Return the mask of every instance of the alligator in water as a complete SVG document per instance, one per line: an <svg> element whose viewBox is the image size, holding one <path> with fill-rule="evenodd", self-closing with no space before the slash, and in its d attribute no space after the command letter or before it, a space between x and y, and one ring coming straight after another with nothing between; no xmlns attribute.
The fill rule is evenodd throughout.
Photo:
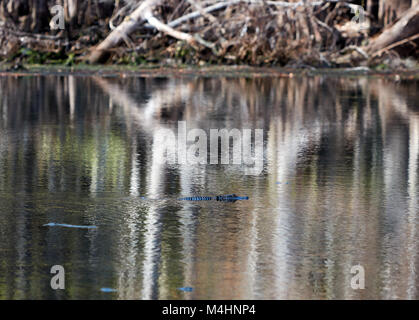
<svg viewBox="0 0 419 320"><path fill-rule="evenodd" d="M238 200L247 200L250 198L247 196L242 197L234 194L230 194L228 195L220 195L212 197L210 196L204 196L190 197L180 198L177 200L190 201L206 201L213 200L227 202L234 202Z"/></svg>

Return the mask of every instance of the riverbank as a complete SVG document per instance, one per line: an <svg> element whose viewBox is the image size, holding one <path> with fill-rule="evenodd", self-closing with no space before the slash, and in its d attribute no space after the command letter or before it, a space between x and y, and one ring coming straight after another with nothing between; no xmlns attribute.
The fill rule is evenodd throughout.
<svg viewBox="0 0 419 320"><path fill-rule="evenodd" d="M351 0L347 2L338 0L302 1L265 1L251 0L209 1L153 0L112 2L94 1L94 10L85 3L74 0L66 0L67 7L75 6L74 13L63 12L63 16L52 16L50 12L55 2L45 0L42 8L33 7L22 0L12 2L0 10L0 61L11 63L16 70L27 64L39 64L72 66L89 64L112 65L147 68L154 66L178 67L183 66L243 66L296 68L300 69L369 68L379 71L398 70L413 70L419 68L419 5L409 0L399 2L372 0L366 5L365 1Z"/></svg>
<svg viewBox="0 0 419 320"><path fill-rule="evenodd" d="M139 66L109 65L77 65L73 66L57 65L21 65L18 69L14 69L14 65L9 63L0 65L0 76L54 75L98 76L111 77L202 77L213 77L217 76L221 77L246 78L273 77L288 77L311 76L323 75L328 76L346 76L351 77L355 76L386 77L397 80L406 79L419 79L419 68L408 70L392 70L394 69L380 70L365 67L345 68L292 68L270 67L234 66L227 66L223 65L215 66L180 66L176 67L168 66L151 65L138 67Z"/></svg>

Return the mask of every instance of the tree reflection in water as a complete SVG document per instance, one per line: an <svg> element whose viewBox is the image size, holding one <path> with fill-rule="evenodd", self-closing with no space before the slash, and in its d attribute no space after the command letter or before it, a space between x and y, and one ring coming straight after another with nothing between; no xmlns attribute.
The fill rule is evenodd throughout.
<svg viewBox="0 0 419 320"><path fill-rule="evenodd" d="M418 81L395 82L383 79L321 76L302 78L114 78L63 76L30 76L0 78L0 244L0 298L117 298L121 299L216 298L222 299L335 298L418 298L417 252L419 131ZM153 142L158 128L176 128L178 121L186 121L189 127L207 130L211 128L263 128L265 133L265 168L260 176L245 176L239 165L164 165L155 158L162 146ZM249 195L251 200L233 203L176 201L180 196L230 194ZM67 290L60 292L49 289L49 267L60 263L66 268ZM355 291L350 288L350 267L356 264L364 265L366 272L366 290ZM97 230L66 230L41 227L49 222L99 226ZM116 293L100 293L102 287L116 288ZM177 291L177 287L192 286L193 292ZM140 196L164 199L144 202Z"/></svg>

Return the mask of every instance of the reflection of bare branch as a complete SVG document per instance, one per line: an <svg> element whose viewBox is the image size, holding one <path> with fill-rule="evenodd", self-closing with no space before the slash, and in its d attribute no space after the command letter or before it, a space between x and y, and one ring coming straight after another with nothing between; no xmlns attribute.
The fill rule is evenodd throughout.
<svg viewBox="0 0 419 320"><path fill-rule="evenodd" d="M123 108L124 114L126 121L133 119L135 123L139 124L144 128L148 130L156 129L159 125L158 119L159 113L163 108L178 105L183 101L191 96L191 89L185 83L176 84L172 84L163 89L158 89L154 90L150 99L143 104L140 104L135 100L124 90L118 84L113 84L108 79L97 77L93 80L101 87L103 91L107 93L112 100L114 102Z"/></svg>

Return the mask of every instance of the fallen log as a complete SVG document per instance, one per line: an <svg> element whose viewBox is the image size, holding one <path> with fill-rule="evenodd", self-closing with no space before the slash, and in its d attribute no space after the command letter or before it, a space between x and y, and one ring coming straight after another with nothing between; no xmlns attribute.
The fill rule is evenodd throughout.
<svg viewBox="0 0 419 320"><path fill-rule="evenodd" d="M373 40L367 48L368 52L373 55L383 49L388 47L394 43L402 41L405 39L413 37L417 34L419 34L419 3L405 12L400 18L400 19L391 26L385 29L378 37Z"/></svg>
<svg viewBox="0 0 419 320"><path fill-rule="evenodd" d="M141 20L144 20L143 16L145 12L151 10L151 7L156 4L158 0L145 0L137 7L131 15L126 18L123 23L122 23L109 34L104 41L102 41L99 45L95 47L87 58L90 63L96 63L103 59L108 50L119 45L126 37L136 30L137 26Z"/></svg>
<svg viewBox="0 0 419 320"><path fill-rule="evenodd" d="M178 31L174 29L169 25L162 22L152 15L152 9L162 0L146 0L139 5L139 6L125 21L114 30L113 30L109 36L92 51L88 58L89 63L95 63L101 60L108 50L118 45L121 41L126 39L130 34L136 30L138 23L142 20L147 21L152 27L177 39L182 40L192 45L196 43L199 43L211 49L215 52L214 45L202 39L198 36L193 36L184 32Z"/></svg>
<svg viewBox="0 0 419 320"><path fill-rule="evenodd" d="M372 56L373 57L378 56L384 52L395 48L397 47L413 41L417 39L419 39L419 33L404 39L400 41L395 42L388 46L375 52Z"/></svg>

